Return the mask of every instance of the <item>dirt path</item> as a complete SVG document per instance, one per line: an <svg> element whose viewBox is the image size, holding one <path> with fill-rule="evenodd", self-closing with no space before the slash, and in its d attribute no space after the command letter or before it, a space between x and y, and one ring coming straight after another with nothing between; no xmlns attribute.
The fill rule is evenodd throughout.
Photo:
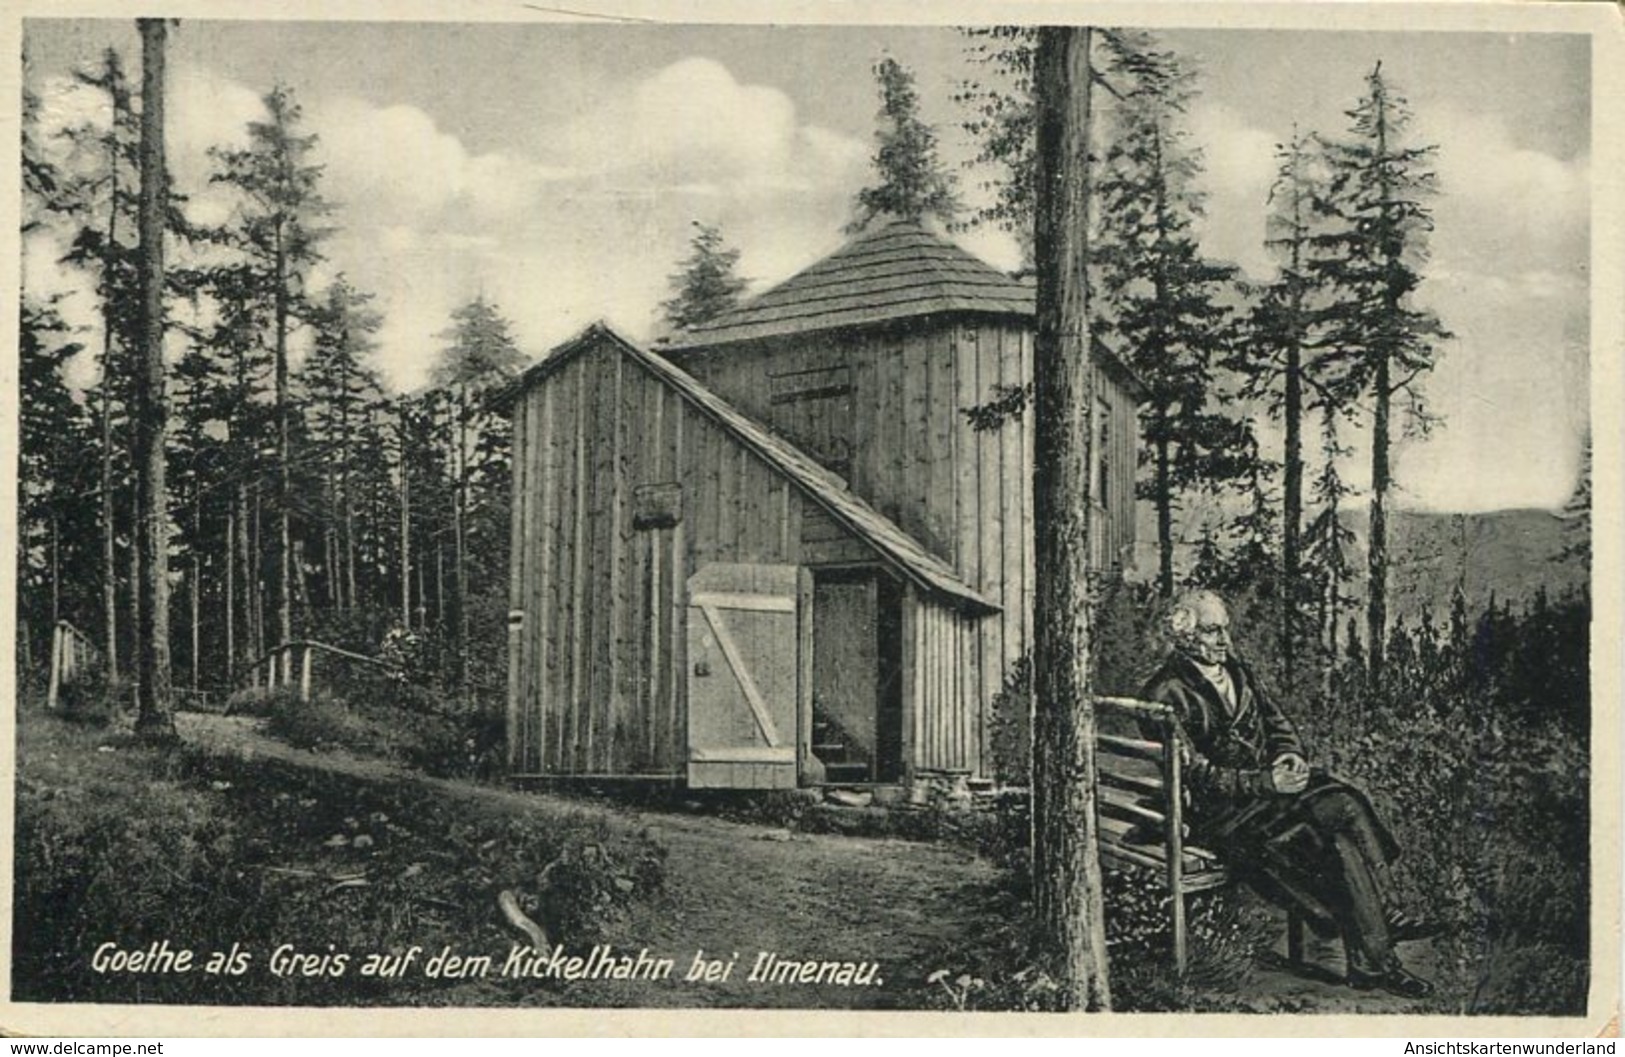
<svg viewBox="0 0 1625 1057"><path fill-rule="evenodd" d="M984 887L994 881L995 868L966 849L944 844L800 833L702 815L613 808L539 792L520 792L463 782L425 778L383 761L336 752L315 753L291 747L260 732L253 718L189 714L179 717L183 738L212 750L271 758L362 778L407 777L477 808L512 811L538 807L601 813L618 825L645 829L668 850L665 893L657 902L641 906L607 938L615 953L635 956L642 950L674 961L673 977L664 981L583 981L566 987L566 1001L590 1005L878 1008L917 1003L922 982L938 966L927 963L928 952L946 949L971 929ZM749 971L762 953L791 961L874 963L871 984L752 982ZM734 963L725 980L689 983L683 979L702 950L704 959Z"/></svg>
<svg viewBox="0 0 1625 1057"><path fill-rule="evenodd" d="M614 954L672 959L674 969L668 980L581 980L549 993L546 1001L586 1006L692 1007L895 1008L920 1005L926 976L940 967L932 959L975 937L996 872L992 864L953 844L800 833L695 813L630 809L612 804L427 777L378 759L296 749L261 732L253 718L188 714L179 717L182 734L190 742L218 751L268 758L363 779L407 779L478 812L582 812L607 818L613 826L647 830L667 851L665 891L656 901L640 905L605 938ZM1341 982L1340 944L1312 939L1306 952L1324 977L1286 970L1284 924L1273 963L1260 963L1220 1001L1221 1006L1265 1012L1400 1014L1420 1010L1417 1004L1383 994L1354 992ZM870 985L751 980L751 968L763 954L788 962L848 962L874 966ZM1414 970L1433 977L1440 952L1431 944L1412 944L1402 952ZM725 979L697 983L684 980L699 958L733 965ZM476 997L450 988L441 997L450 1004Z"/></svg>

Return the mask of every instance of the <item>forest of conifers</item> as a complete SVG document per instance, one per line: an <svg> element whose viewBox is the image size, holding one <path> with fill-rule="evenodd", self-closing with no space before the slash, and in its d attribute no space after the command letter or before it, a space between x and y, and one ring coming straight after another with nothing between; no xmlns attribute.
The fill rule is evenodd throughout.
<svg viewBox="0 0 1625 1057"><path fill-rule="evenodd" d="M468 618L505 577L506 421L484 410L481 394L524 362L497 306L477 296L453 313L443 333L424 336L424 356L434 358L433 385L418 394L388 394L371 360L381 316L342 274L319 290L304 281L337 219L322 195L318 150L289 88L267 94L265 120L249 126L246 148L213 150L211 180L235 190L239 205L229 223L208 229L188 222L185 195L175 193L167 216L180 264L167 270L170 431L168 441L174 671L178 687L229 688L243 666L296 635L375 650L386 627L444 629L450 646L468 641ZM128 672L139 557L134 530L136 476L131 467L131 382L136 352L136 97L120 55L109 49L100 67L77 75L104 95L110 120L67 129L60 144L25 143L25 233L34 225L70 225L72 251L59 263L96 292L101 320L92 333L69 329L50 300L23 295L20 652L26 670L43 662L52 624L66 619L103 645L113 672ZM94 378L76 390L63 372L76 354L94 358ZM291 345L308 350L295 365Z"/></svg>
<svg viewBox="0 0 1625 1057"><path fill-rule="evenodd" d="M1142 412L1140 494L1154 524L1156 567L1143 570L1163 597L1189 581L1277 597L1278 648L1288 669L1305 649L1334 657L1359 638L1380 668L1387 631L1394 444L1435 427L1424 384L1450 332L1416 295L1425 275L1436 149L1409 135L1409 110L1379 62L1350 91L1347 127L1304 131L1276 147L1277 178L1263 211L1276 274L1260 280L1202 252L1205 160L1186 126L1202 85L1193 63L1144 31L1105 31L1093 53L1103 99L1093 131L1092 329L1127 358L1148 389ZM176 686L230 689L246 665L286 640L313 637L375 654L391 627L430 642L450 685L497 678L506 569L508 456L504 422L481 399L539 351L518 349L501 306L475 295L422 342L433 380L421 393L389 393L374 362L380 311L322 252L345 212L323 196L322 144L306 127L294 86L275 85L238 142L210 149L208 187L234 195L229 219L213 225L193 220L186 187L169 188L165 281L172 651ZM95 296L96 324L74 326L24 279L21 322L20 652L27 672L44 665L52 625L66 619L104 647L114 673L128 671L139 568L130 406L137 347L136 214L140 94L121 55L112 50L74 76L104 102L90 121L42 133L36 96L24 93L24 233L50 227L69 250L53 265ZM884 213L1004 227L1031 252L1033 165L1030 31L992 30L966 34L961 129L999 177L972 207L939 157L939 131L921 120L913 75L889 58L876 65L880 101L871 186L854 193L854 228ZM744 287L720 231L702 224L664 307L668 325L689 324L733 303ZM1028 409L1019 391L966 410L980 429ZM1589 530L1584 480L1570 518L1576 554ZM1343 480L1353 457L1369 464L1370 491L1357 497ZM1285 440L1266 452L1256 423L1270 419ZM319 289L308 279L320 261L335 278Z"/></svg>

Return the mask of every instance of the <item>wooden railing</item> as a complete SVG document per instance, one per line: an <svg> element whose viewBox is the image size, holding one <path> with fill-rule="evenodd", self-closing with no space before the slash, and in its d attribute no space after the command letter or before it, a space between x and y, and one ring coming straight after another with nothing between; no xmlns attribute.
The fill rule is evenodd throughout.
<svg viewBox="0 0 1625 1057"><path fill-rule="evenodd" d="M62 688L80 680L90 671L100 666L103 656L89 637L65 620L60 620L54 625L47 699L47 708L56 709Z"/></svg>
<svg viewBox="0 0 1625 1057"><path fill-rule="evenodd" d="M256 689L263 687L269 691L294 683L296 671L300 700L309 701L315 674L316 656L325 655L376 668L391 675L403 674L400 667L387 661L316 641L297 640L273 647L260 657L239 669L237 682Z"/></svg>

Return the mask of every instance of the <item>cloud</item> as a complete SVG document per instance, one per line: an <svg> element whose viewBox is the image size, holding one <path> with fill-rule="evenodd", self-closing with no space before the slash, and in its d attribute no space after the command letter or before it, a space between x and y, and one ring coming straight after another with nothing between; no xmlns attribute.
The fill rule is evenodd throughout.
<svg viewBox="0 0 1625 1057"><path fill-rule="evenodd" d="M452 207L472 215L462 218L475 223L503 218L526 207L542 184L560 174L508 153L472 154L456 136L441 130L426 112L408 105L379 106L351 95L316 101L309 111L310 128L320 136L319 154L326 166L325 178L345 198L341 205L365 217L426 219Z"/></svg>
<svg viewBox="0 0 1625 1057"><path fill-rule="evenodd" d="M375 298L383 319L378 364L393 385L408 389L423 384L455 307L482 293L512 319L522 350L534 357L595 318L609 317L635 335L647 333L697 219L721 225L728 242L743 251L739 272L759 287L781 279L839 245L852 194L865 177L867 143L805 120L790 97L776 88L744 83L716 60L691 56L613 88L573 119L539 130L540 149L477 152L424 109L345 95L298 95L307 129L320 137L313 160L324 167L320 190L335 205L334 232L320 247L326 259L307 276L315 289L341 271ZM172 70L170 145L177 188L190 196L189 212L196 221L224 222L236 204L230 189L208 186L210 146L245 143L248 122L263 119L262 86L252 88L215 69L192 64ZM94 111L93 101L64 87L61 114Z"/></svg>
<svg viewBox="0 0 1625 1057"><path fill-rule="evenodd" d="M630 91L548 134L556 166L582 176L609 177L610 187L703 187L713 191L810 191L846 183L866 162L866 146L830 129L800 123L792 99L775 88L740 84L725 66L707 58L691 57L672 63L635 85Z"/></svg>
<svg viewBox="0 0 1625 1057"><path fill-rule="evenodd" d="M210 68L186 63L171 71L166 118L169 164L178 188L197 194L205 191L214 163L208 154L212 147L246 147L248 139L248 123L265 118L262 94Z"/></svg>
<svg viewBox="0 0 1625 1057"><path fill-rule="evenodd" d="M1250 274L1261 277L1273 272L1275 266L1264 246L1267 198L1275 176L1275 147L1280 138L1270 132L1250 125L1242 114L1222 104L1199 102L1190 111L1189 126L1194 144L1202 147L1205 170L1198 188L1207 192L1206 217L1202 225L1204 250L1211 256L1238 264Z"/></svg>
<svg viewBox="0 0 1625 1057"><path fill-rule="evenodd" d="M380 356L389 376L405 388L422 384L452 309L478 292L490 297L511 317L522 348L534 357L595 318L608 317L636 335L646 332L667 289L668 275L685 252L695 218L722 225L727 241L743 250L740 273L760 283L779 280L836 245L852 191L862 177L867 147L852 138L801 121L791 100L777 89L742 84L721 63L692 57L667 65L572 120L542 131L543 158L507 153L476 155L414 107L375 107L356 99L320 100L311 106L312 125L322 134L330 196L343 203L344 230L327 249L365 289L376 289L385 319Z"/></svg>
<svg viewBox="0 0 1625 1057"><path fill-rule="evenodd" d="M1437 312L1456 338L1443 346L1437 367L1422 381L1432 409L1443 417L1443 425L1427 438L1397 438L1394 452L1399 504L1446 511L1558 505L1567 497L1588 415L1588 287L1589 159L1584 155L1567 159L1522 147L1499 115L1430 107L1428 128L1417 128L1413 142L1436 142L1440 194L1431 202L1436 222L1417 303ZM1201 187L1210 194L1202 242L1207 255L1235 262L1256 278L1275 270L1263 244L1267 195L1274 178L1274 148L1291 130L1258 128L1241 112L1203 101L1192 106L1189 128L1206 155ZM1345 465L1345 482L1360 491L1369 487L1369 431L1363 427L1344 436L1359 450Z"/></svg>
<svg viewBox="0 0 1625 1057"><path fill-rule="evenodd" d="M1429 127L1436 131L1439 148L1435 166L1442 191L1435 204L1437 246L1453 246L1484 261L1501 257L1549 267L1572 267L1586 258L1590 212L1589 159L1586 155L1567 160L1519 146L1499 115L1463 112L1443 106Z"/></svg>

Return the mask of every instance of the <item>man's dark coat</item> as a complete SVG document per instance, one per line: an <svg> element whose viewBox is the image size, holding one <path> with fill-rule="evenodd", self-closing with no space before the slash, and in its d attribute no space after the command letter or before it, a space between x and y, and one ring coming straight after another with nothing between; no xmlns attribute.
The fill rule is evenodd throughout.
<svg viewBox="0 0 1625 1057"><path fill-rule="evenodd" d="M1300 903L1314 921L1325 913L1312 895L1322 850L1303 809L1314 797L1341 788L1371 806L1364 792L1323 771L1312 771L1307 789L1293 796L1274 792L1270 765L1285 752L1306 755L1294 726L1276 703L1259 688L1249 669L1233 656L1224 663L1235 688L1236 705L1231 706L1188 656L1175 650L1141 690L1142 699L1171 706L1191 743L1185 764L1193 836L1221 855L1230 867L1275 898ZM1371 815L1389 860L1398 856L1398 844L1372 809Z"/></svg>

